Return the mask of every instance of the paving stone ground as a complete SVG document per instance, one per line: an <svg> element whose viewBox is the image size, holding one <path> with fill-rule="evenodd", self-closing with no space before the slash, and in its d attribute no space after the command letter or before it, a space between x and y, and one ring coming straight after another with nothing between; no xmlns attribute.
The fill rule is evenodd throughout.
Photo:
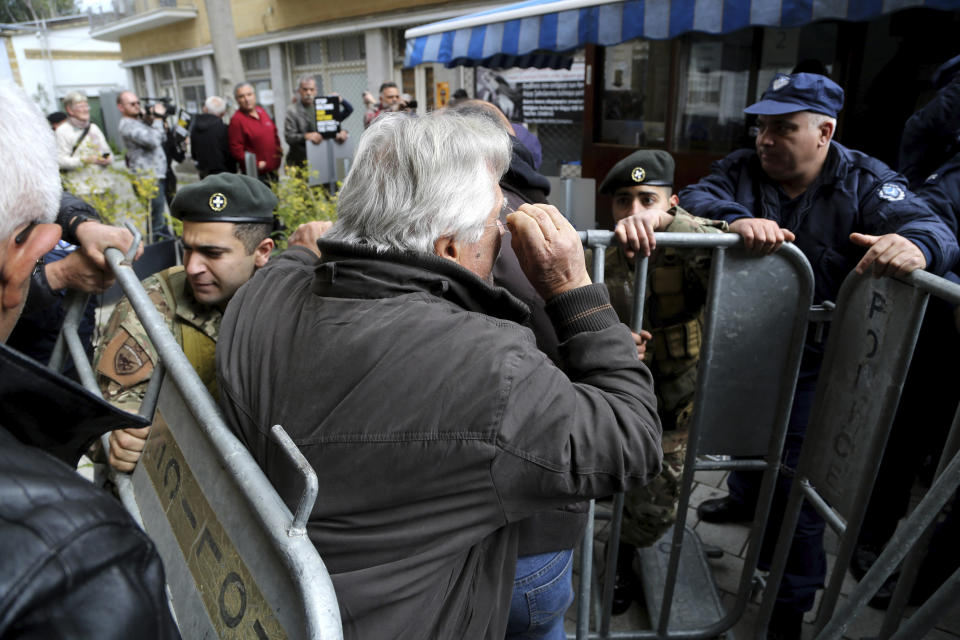
<svg viewBox="0 0 960 640"><path fill-rule="evenodd" d="M733 603L744 560L749 534L748 525L718 525L698 521L695 508L703 500L726 495L726 472L704 471L696 474L687 521L705 544L719 547L725 551L722 558L708 560L723 606L729 608ZM844 635L845 640L857 640L876 637L883 620L884 612L866 606L851 622ZM611 618L611 631L626 631L651 628L644 605L635 601L625 614ZM944 617L933 630L920 640L960 640L960 602ZM759 600L748 603L746 612L732 630L732 636L738 640L749 640L755 637L759 607ZM838 544L837 536L827 527L825 541L828 563L828 576L834 565ZM803 633L804 640L814 639L814 620L820 604L820 594L814 608L805 618ZM576 632L576 602L567 613L565 626L569 637ZM858 582L847 572L841 590L841 604L856 586ZM605 523L597 520L596 547L602 552L606 539ZM578 585L577 562L575 566L574 585ZM908 617L916 608L911 608L907 610ZM607 508L600 502L598 510Z"/></svg>

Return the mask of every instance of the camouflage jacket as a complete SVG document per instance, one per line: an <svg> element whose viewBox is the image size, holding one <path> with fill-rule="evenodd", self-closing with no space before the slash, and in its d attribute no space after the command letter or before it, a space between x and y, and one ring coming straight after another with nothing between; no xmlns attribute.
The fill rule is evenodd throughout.
<svg viewBox="0 0 960 640"><path fill-rule="evenodd" d="M120 300L111 316L106 330L97 349L94 361L98 384L105 398L116 406L132 412L138 410L158 359L157 353L128 299L124 297ZM177 266L158 273L144 280L142 284L157 309L165 318L168 326L197 372L212 394L216 397L215 346L223 313L219 309L200 304L194 298L188 285L183 267Z"/></svg>
<svg viewBox="0 0 960 640"><path fill-rule="evenodd" d="M645 362L654 374L659 413L665 429L685 429L690 418L700 349L703 312L709 276L711 249L686 250L670 247L655 249L649 261L643 327L654 335L647 348ZM618 245L607 249L605 260L605 278L612 304L622 321L629 323L634 292L634 267ZM676 206L668 211L674 214L674 221L663 232L719 233L728 231L728 223L696 217ZM665 451L670 447L666 436L664 442Z"/></svg>

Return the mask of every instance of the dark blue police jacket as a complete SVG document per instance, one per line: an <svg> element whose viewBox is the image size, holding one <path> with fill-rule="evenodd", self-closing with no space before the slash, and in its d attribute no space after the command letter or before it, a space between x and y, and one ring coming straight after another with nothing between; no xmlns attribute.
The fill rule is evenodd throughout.
<svg viewBox="0 0 960 640"><path fill-rule="evenodd" d="M960 222L960 152L925 179L916 189L916 194L927 203L932 210L939 215L942 220L951 227L952 231L956 236ZM954 264L952 272L948 272L945 277L956 283L960 283L960 264Z"/></svg>
<svg viewBox="0 0 960 640"><path fill-rule="evenodd" d="M905 179L882 162L860 152L848 149L833 141L820 175L806 191L791 201L777 183L765 175L755 150L738 150L713 164L710 174L699 182L684 189L679 195L681 205L695 215L729 222L746 217L760 217L774 220L797 235L795 243L809 260L815 276L815 302L834 300L844 279L864 254L865 249L852 243L848 236L853 232L875 235L898 233L915 243L924 254L930 272L941 275L953 265L960 253L955 234L924 201L908 190Z"/></svg>

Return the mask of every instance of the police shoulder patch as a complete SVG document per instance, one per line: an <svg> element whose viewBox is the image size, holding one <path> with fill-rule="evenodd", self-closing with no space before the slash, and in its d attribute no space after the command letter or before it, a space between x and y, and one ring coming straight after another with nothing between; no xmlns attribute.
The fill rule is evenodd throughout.
<svg viewBox="0 0 960 640"><path fill-rule="evenodd" d="M878 196L882 199L889 201L897 201L902 200L905 196L905 190L900 185L893 183L883 183L878 190Z"/></svg>

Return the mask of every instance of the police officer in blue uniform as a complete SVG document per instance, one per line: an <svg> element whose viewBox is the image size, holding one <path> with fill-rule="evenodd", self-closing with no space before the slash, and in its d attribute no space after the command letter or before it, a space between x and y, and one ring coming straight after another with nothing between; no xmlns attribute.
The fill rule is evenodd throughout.
<svg viewBox="0 0 960 640"><path fill-rule="evenodd" d="M844 278L853 269L862 274L872 268L875 275L903 275L922 267L940 275L952 265L959 253L955 235L927 205L908 190L904 178L876 159L833 142L837 114L843 105L843 89L824 75L805 73L776 75L759 102L744 110L757 116L756 150L738 150L713 165L710 175L680 192L680 199L693 215L724 220L743 237L747 250L773 252L783 241L794 241L812 264L815 280L815 303L835 299ZM824 522L806 503L801 514L768 634L768 638L800 638L803 611L812 609L816 590L822 586L826 571L822 540ZM796 466L810 412L823 346L807 340L782 459L791 468ZM712 523L751 520L760 483L757 474L730 473L728 497L703 502L698 510L701 518ZM761 554L761 566L771 558L779 521L789 492L790 478L781 475Z"/></svg>

